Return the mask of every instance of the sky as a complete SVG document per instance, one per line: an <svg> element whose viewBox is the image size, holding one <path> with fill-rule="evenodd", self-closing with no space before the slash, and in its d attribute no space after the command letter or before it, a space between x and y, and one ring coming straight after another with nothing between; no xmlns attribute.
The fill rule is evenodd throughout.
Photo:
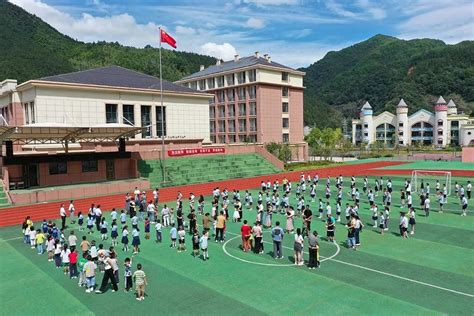
<svg viewBox="0 0 474 316"><path fill-rule="evenodd" d="M427 38L439 39L451 44L474 39L474 1L470 0L245 0L148 0L142 1L106 0L9 0L39 17L62 33L83 42L111 41L130 46L141 47L148 45L159 47L158 27L162 27L177 40L178 50L210 55L225 60L233 59L234 55L247 56L257 51L271 56L274 61L296 68L310 65L323 57L327 52L341 49L379 34L394 36L402 39Z"/></svg>

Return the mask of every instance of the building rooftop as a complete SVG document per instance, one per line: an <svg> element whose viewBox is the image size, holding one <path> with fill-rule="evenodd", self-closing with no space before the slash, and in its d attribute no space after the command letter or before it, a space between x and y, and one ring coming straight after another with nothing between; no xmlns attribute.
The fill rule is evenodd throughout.
<svg viewBox="0 0 474 316"><path fill-rule="evenodd" d="M182 81L202 77L214 74L238 69L258 65L262 65L275 67L295 71L295 69L289 67L272 61L264 57L250 56L248 57L236 58L236 60L228 61L216 64L208 67L201 71L192 74L178 81Z"/></svg>
<svg viewBox="0 0 474 316"><path fill-rule="evenodd" d="M362 107L361 110L372 109L372 108L369 102L367 100Z"/></svg>
<svg viewBox="0 0 474 316"><path fill-rule="evenodd" d="M407 105L404 100L405 99L401 98L397 106L398 107L407 107Z"/></svg>
<svg viewBox="0 0 474 316"><path fill-rule="evenodd" d="M450 101L448 103L448 107L456 107L456 105L452 99L450 99Z"/></svg>
<svg viewBox="0 0 474 316"><path fill-rule="evenodd" d="M446 104L446 102L442 96L440 96L436 103L437 104Z"/></svg>
<svg viewBox="0 0 474 316"><path fill-rule="evenodd" d="M117 87L159 90L160 88L160 79L150 75L145 74L132 70L118 66L113 65L113 66L102 67L88 70L69 73L45 77L36 80L38 81L76 84L97 85L102 86ZM163 81L163 90L165 91L189 93L200 93L196 90L192 89L164 80Z"/></svg>

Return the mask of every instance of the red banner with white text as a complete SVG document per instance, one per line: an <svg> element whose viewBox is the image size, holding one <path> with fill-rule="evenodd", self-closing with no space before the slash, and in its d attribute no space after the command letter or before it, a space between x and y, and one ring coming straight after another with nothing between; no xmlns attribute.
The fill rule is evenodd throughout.
<svg viewBox="0 0 474 316"><path fill-rule="evenodd" d="M225 148L223 147L218 147L214 148L202 148L188 149L184 149L168 150L168 156L172 157L185 156L191 155L206 154L221 154L225 153Z"/></svg>

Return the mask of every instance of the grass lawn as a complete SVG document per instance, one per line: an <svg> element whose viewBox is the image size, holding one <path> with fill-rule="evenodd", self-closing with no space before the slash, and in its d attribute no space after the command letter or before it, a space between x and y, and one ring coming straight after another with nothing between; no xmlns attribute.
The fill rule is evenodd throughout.
<svg viewBox="0 0 474 316"><path fill-rule="evenodd" d="M474 216L461 217L459 202L454 196L449 198L445 213L441 214L434 212L427 218L418 210L416 235L404 240L398 236L399 193L404 177L393 177L394 187L390 231L381 236L378 229L373 228L366 196L361 196L361 217L366 226L361 234L361 247L356 251L345 248L346 230L342 223L337 224L336 235L337 245L321 239L321 254L324 258L320 269L313 270L293 265L293 236L285 235L284 260L273 260L271 240L268 229L264 234L265 254L243 253L240 248L240 223L227 223L227 243L216 243L211 239L209 247L210 262L192 256L191 237L187 235L187 252L179 253L169 247L168 229L164 229L164 242L160 244L142 237L141 253L133 257L133 264L142 263L149 281L144 302L136 301L132 293L123 293L123 264L120 265L120 291L115 293L108 291L101 295L84 293L84 288L79 288L76 281L68 278L43 256L22 243L20 227L8 227L0 229L1 268L4 276L0 288L2 314L14 315L39 314L76 315L116 315L153 313L170 315L213 314L249 315L330 314L428 315L441 314L472 315L474 311L474 273L472 267L474 260ZM324 222L315 218L311 226L325 237ZM244 217L253 223L256 215L255 210L244 210ZM117 246L120 263L132 254L124 252ZM325 179L321 179L317 194L323 196ZM317 203L310 203L313 214L317 214ZM276 215L273 221L280 220L285 225L284 216ZM87 239L101 240L96 232ZM255 204L257 199L257 190L251 190ZM343 214L348 197L345 193L343 201ZM209 198L206 198L206 211L210 212ZM357 186L361 190L362 178L357 178ZM295 221L295 227L301 227L301 218ZM84 235L73 226L79 239ZM345 192L350 179L345 177ZM334 213L335 194L331 198ZM437 209L437 202L432 201L433 209ZM296 205L293 192L291 204ZM101 283L102 275L98 275L97 282ZM464 184L468 179L457 178ZM418 198L414 198L414 204L418 206ZM110 247L110 239L103 243ZM369 178L371 187L375 178ZM105 214L110 224L110 214ZM375 201L381 203L381 195ZM188 207L184 202L185 215ZM306 247L304 257L308 259ZM306 193L309 202L309 189Z"/></svg>

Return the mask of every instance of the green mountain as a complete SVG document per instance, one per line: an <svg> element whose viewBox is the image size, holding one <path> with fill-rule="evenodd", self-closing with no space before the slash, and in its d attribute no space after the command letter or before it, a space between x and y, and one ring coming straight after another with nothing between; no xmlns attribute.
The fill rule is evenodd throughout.
<svg viewBox="0 0 474 316"><path fill-rule="evenodd" d="M335 52L330 52L322 59L306 68L299 69L306 72L305 81L305 123L321 127L340 127L344 118L353 118L357 116L363 102L369 101L377 114L385 110L393 111L400 98L404 98L412 112L421 108L431 110L435 100L441 95L446 99L453 98L459 109L467 113L474 113L474 41L467 41L454 45L446 45L443 41L428 39L419 39L407 41L387 36L377 35L365 41Z"/></svg>
<svg viewBox="0 0 474 316"><path fill-rule="evenodd" d="M140 48L128 47L115 43L100 42L96 43L82 43L60 33L35 15L30 14L21 8L4 0L0 0L0 80L7 79L16 79L20 82L45 76L93 68L113 64L136 70L152 75L159 75L159 60L158 49L150 47ZM174 51L163 49L162 53L163 67L163 78L172 81L177 80L198 70L200 65L208 66L215 63L215 58L191 53Z"/></svg>

